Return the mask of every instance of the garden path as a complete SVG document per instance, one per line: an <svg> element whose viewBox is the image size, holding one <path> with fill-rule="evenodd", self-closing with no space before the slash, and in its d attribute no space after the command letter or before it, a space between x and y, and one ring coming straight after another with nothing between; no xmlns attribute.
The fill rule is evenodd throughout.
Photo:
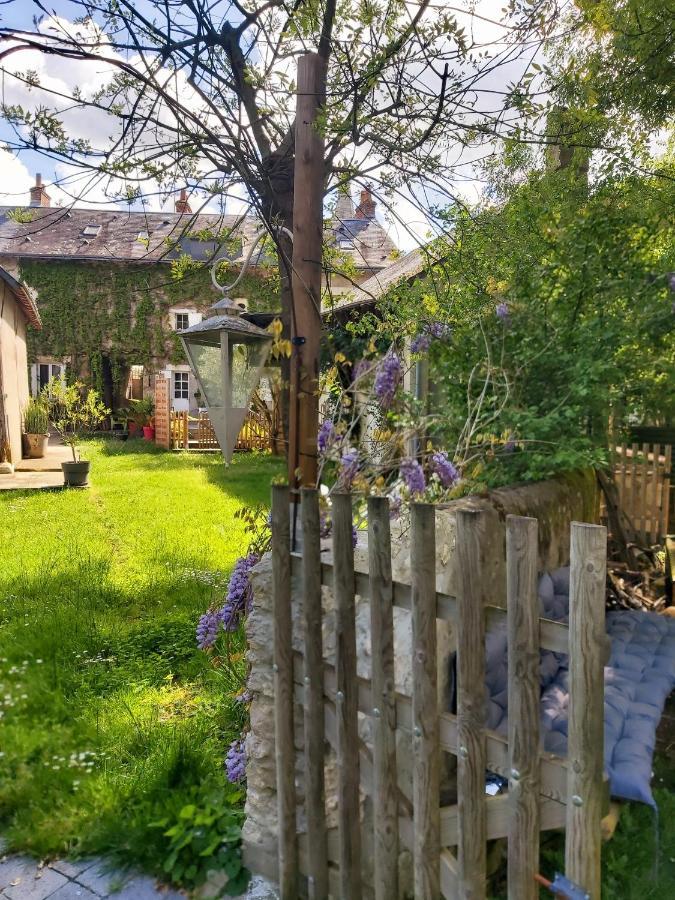
<svg viewBox="0 0 675 900"><path fill-rule="evenodd" d="M157 888L155 880L149 876L111 870L101 858L97 858L72 862L60 860L41 866L35 859L17 855L0 858L0 900L185 900L186 894L166 887ZM278 895L272 885L255 876L243 900L278 900Z"/></svg>

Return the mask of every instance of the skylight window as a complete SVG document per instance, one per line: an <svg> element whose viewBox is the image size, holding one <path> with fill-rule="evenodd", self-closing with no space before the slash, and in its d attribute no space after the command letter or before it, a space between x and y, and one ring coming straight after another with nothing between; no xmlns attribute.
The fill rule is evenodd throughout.
<svg viewBox="0 0 675 900"><path fill-rule="evenodd" d="M100 231L101 226L96 224L89 224L84 227L82 232L83 236L88 237L97 237Z"/></svg>

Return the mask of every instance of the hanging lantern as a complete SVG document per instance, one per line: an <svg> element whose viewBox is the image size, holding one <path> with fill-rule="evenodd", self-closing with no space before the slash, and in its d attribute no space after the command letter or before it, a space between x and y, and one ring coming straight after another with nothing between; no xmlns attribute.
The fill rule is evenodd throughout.
<svg viewBox="0 0 675 900"><path fill-rule="evenodd" d="M197 324L178 332L192 371L197 380L208 410L212 425L225 460L230 462L241 429L249 409L250 400L259 382L272 342L271 334L241 317L242 309L235 301L224 298L213 305L214 314Z"/></svg>

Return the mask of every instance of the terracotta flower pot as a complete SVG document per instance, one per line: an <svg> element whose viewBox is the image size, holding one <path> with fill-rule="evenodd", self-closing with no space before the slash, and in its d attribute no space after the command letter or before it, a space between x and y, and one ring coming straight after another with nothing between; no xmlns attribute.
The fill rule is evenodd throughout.
<svg viewBox="0 0 675 900"><path fill-rule="evenodd" d="M149 441L153 441L155 432L154 433L154 428L152 425L143 426L143 436L145 440Z"/></svg>
<svg viewBox="0 0 675 900"><path fill-rule="evenodd" d="M48 434L24 434L25 441L26 457L31 459L44 458L47 451L49 436Z"/></svg>
<svg viewBox="0 0 675 900"><path fill-rule="evenodd" d="M80 461L78 462L62 462L61 464L64 476L64 484L68 486L77 487L86 486L88 483L88 477L90 469L90 461Z"/></svg>

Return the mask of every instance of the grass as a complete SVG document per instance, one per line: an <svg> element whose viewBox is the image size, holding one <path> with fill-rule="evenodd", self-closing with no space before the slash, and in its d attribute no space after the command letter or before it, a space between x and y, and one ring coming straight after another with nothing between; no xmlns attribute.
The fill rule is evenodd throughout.
<svg viewBox="0 0 675 900"><path fill-rule="evenodd" d="M167 454L137 440L126 443L92 442L85 450L93 465L90 490L0 494L0 633L0 828L11 849L27 851L39 857L111 853L123 861L159 873L167 842L157 821L174 821L186 802L197 802L206 791L229 796L221 765L229 742L237 735L244 713L233 698L243 685L244 670L242 637L232 639L230 662L217 670L195 646L195 622L214 596L222 595L233 560L247 548L242 522L233 515L242 506L268 502L270 478L280 469L277 461L265 456L238 456L228 470L216 455Z"/></svg>

